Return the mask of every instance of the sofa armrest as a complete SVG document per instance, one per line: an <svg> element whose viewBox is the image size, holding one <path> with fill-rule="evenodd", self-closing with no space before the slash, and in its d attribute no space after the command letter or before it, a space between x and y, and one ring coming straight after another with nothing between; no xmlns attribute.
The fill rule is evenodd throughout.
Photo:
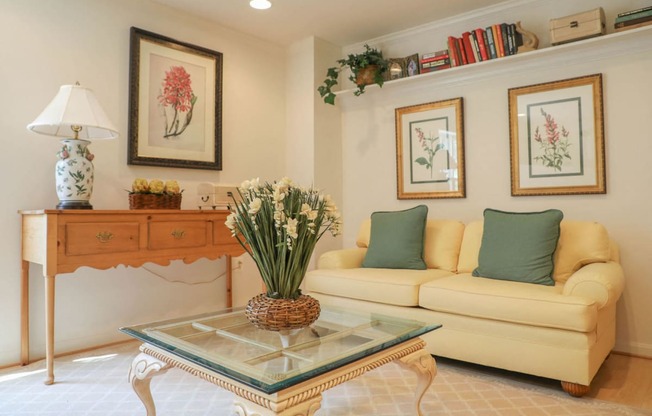
<svg viewBox="0 0 652 416"><path fill-rule="evenodd" d="M600 308L613 304L618 300L622 293L624 288L624 273L620 264L615 262L607 262L605 263L593 263L582 267L570 276L563 289L563 294L588 298L595 300L598 304Z"/></svg>
<svg viewBox="0 0 652 416"><path fill-rule="evenodd" d="M334 250L323 253L319 258L317 264L317 269L343 269L360 268L367 250L366 248L352 248L346 249Z"/></svg>

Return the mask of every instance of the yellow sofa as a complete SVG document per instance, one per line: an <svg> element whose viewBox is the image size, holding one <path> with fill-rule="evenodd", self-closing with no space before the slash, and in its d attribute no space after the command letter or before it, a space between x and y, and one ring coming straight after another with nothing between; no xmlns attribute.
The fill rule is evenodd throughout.
<svg viewBox="0 0 652 416"><path fill-rule="evenodd" d="M430 352L434 355L560 380L565 391L574 396L587 394L592 379L614 346L616 326L616 303L623 291L624 279L617 247L603 226L594 222L562 220L554 261L554 286L542 285L475 277L471 273L477 266L483 231L483 221L476 221L466 225L458 221L429 219L426 224L423 257L427 266L426 270L363 268L362 263L370 240L371 220L366 220L361 226L355 248L331 251L320 256L316 269L307 273L304 291L324 303L442 324L442 328L423 336Z"/></svg>

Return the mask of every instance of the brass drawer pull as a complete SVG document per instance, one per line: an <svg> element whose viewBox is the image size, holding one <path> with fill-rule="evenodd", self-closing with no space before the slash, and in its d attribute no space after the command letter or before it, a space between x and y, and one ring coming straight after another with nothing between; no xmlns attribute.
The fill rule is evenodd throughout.
<svg viewBox="0 0 652 416"><path fill-rule="evenodd" d="M110 232L107 231L97 232L96 237L100 243L106 243L110 241L113 237L114 235Z"/></svg>
<svg viewBox="0 0 652 416"><path fill-rule="evenodd" d="M175 230L170 234L176 239L180 239L184 237L185 231L183 230Z"/></svg>

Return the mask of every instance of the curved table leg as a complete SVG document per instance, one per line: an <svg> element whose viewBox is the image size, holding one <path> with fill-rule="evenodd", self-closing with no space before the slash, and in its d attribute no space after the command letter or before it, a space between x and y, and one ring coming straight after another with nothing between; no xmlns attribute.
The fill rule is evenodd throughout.
<svg viewBox="0 0 652 416"><path fill-rule="evenodd" d="M141 353L133 359L129 373L129 380L134 390L146 408L147 416L155 416L156 412L155 407L151 393L150 386L151 378L156 375L165 373L169 369L169 365L144 353Z"/></svg>
<svg viewBox="0 0 652 416"><path fill-rule="evenodd" d="M236 397L234 404L235 414L238 416L315 416L317 411L321 408L322 395L320 394L305 401L290 407L274 410L258 405L248 400L244 400L240 397Z"/></svg>
<svg viewBox="0 0 652 416"><path fill-rule="evenodd" d="M415 397L415 408L417 416L422 416L423 415L420 409L421 400L426 391L432 383L437 372L435 360L426 350L421 349L398 360L398 363L405 367L417 373L418 381Z"/></svg>

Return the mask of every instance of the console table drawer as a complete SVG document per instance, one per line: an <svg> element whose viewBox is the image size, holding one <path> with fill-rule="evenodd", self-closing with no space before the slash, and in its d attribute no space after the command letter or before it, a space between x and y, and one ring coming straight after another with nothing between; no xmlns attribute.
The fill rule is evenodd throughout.
<svg viewBox="0 0 652 416"><path fill-rule="evenodd" d="M225 226L226 215L225 214L224 219L220 218L213 222L213 244L220 245L229 245L233 244L238 245L237 239L232 236L232 231Z"/></svg>
<svg viewBox="0 0 652 416"><path fill-rule="evenodd" d="M105 222L103 223L69 223L65 224L65 254L73 256L106 253L131 252L139 250L138 244L139 240L139 223L117 223Z"/></svg>
<svg viewBox="0 0 652 416"><path fill-rule="evenodd" d="M203 247L207 245L207 234L209 231L209 223L205 221L178 221L173 222L149 222L148 248L156 250L163 249Z"/></svg>

